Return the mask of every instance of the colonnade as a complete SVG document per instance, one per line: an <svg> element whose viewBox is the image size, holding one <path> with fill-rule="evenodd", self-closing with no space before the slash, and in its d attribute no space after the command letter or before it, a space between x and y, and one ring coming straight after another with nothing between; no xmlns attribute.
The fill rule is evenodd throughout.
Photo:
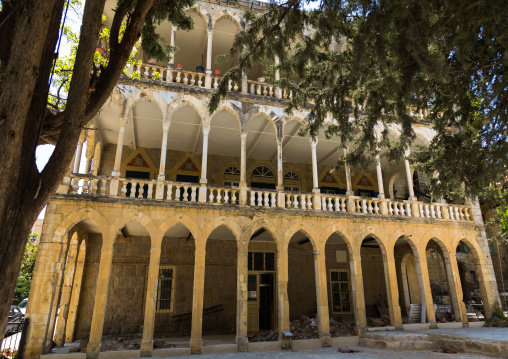
<svg viewBox="0 0 508 359"><path fill-rule="evenodd" d="M330 344L328 283L325 250L327 241L333 233L338 233L347 246L352 296L356 327L359 332L365 331L367 326L363 282L361 248L362 240L372 234L343 235L340 231L343 225L333 225L319 234L312 232L312 227L303 223L291 226L291 221L287 228L264 227L271 235L277 246L277 283L278 325L279 331L289 330L288 268L288 244L295 233L302 232L310 239L314 252L316 297L319 323L318 331L324 346ZM250 238L260 227L254 223L243 227L237 227L232 216L229 220L214 224L201 230L189 225L195 244L194 278L192 304L192 328L190 341L192 353L200 353L203 344L202 337L203 306L206 247L207 239L215 228L224 226L231 231L237 242L237 309L236 340L239 352L248 350L247 327L247 301L248 255ZM467 317L463 303L461 285L456 261L452 260L457 243L450 242L446 245L434 238L424 238L416 238L410 243L415 257L419 281L424 287L420 288L427 310L427 319L432 327L436 327L425 249L429 240L433 239L442 244L454 313L467 326ZM67 256L53 259L61 266L61 275L65 274L60 299L54 297L49 301L55 303L63 314L56 325L55 338L58 344L71 340L77 306L73 288L79 287L83 270L83 251L77 252L78 244L74 238L69 240L66 251ZM108 293L117 228L124 224L101 226L102 244L87 357L96 358L100 350ZM157 293L156 289L161 255L161 245L170 225L155 225L145 218L137 216L150 235L151 243L144 317L141 351L142 356L150 356L152 352ZM402 330L402 320L394 255L394 239L375 237L382 253L391 324ZM474 247L482 288L485 298L486 310L491 310L487 274L482 264L486 261L478 256L481 249ZM41 244L43 253L48 256L58 253L55 248L65 244L45 239ZM40 285L44 286L49 277L43 277L39 265L36 270ZM48 299L33 291L30 297L42 303ZM57 311L54 310L49 325L54 325ZM61 289L55 288L52 293L57 296ZM114 223L123 223L122 219L117 219ZM179 221L187 227L188 223ZM53 333L51 328L47 333Z"/></svg>

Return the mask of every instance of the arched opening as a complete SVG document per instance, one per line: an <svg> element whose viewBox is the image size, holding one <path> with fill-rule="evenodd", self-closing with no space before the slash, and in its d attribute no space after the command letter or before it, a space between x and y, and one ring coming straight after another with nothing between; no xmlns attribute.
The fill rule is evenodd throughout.
<svg viewBox="0 0 508 359"><path fill-rule="evenodd" d="M275 125L272 120L267 118L269 115L257 114L249 120L248 127L248 131L246 148L247 160L247 168L251 167L255 162L254 160L263 160L268 162L265 165L271 164L272 158L277 155L276 134ZM246 180L251 182L251 187L253 187L252 182L256 188L275 189L275 179L271 179L270 181L262 181L257 178L255 179L249 178ZM275 167L271 169L277 174L277 168ZM266 185L261 186L261 182Z"/></svg>
<svg viewBox="0 0 508 359"><path fill-rule="evenodd" d="M249 335L249 340L252 340L253 336L261 332L261 340L278 340L278 331L273 329L278 328L277 297L277 289L278 285L277 272L277 246L273 237L269 231L263 227L255 231L250 238L248 252L248 278L247 282L248 296L247 302L248 308L248 317L247 324Z"/></svg>
<svg viewBox="0 0 508 359"><path fill-rule="evenodd" d="M215 23L213 31L212 54L212 73L215 75L220 75L225 73L238 62L237 56L219 64L217 61L217 57L221 55L227 54L233 45L235 35L240 31L237 23L227 17L222 17ZM239 88L242 84L238 84Z"/></svg>
<svg viewBox="0 0 508 359"><path fill-rule="evenodd" d="M401 309L402 319L404 323L425 323L426 319L426 314L425 297L423 289L423 283L417 249L414 244L408 241L409 236L401 236L396 242L394 247L395 265L397 276L397 280L399 295L399 301L401 305Z"/></svg>
<svg viewBox="0 0 508 359"><path fill-rule="evenodd" d="M353 335L354 327L349 324L355 324L353 289L355 287L352 280L354 273L351 273L352 268L349 247L340 233L334 232L327 240L325 247L326 273L327 282L328 304L330 320L330 333L332 337L348 336Z"/></svg>
<svg viewBox="0 0 508 359"><path fill-rule="evenodd" d="M158 338L165 343L172 342L178 347L189 347L189 342L191 330L195 259L195 243L194 236L184 224L178 223L167 230L162 240L157 289L157 301L155 311L154 338ZM169 340L165 338L179 338L174 340Z"/></svg>
<svg viewBox="0 0 508 359"><path fill-rule="evenodd" d="M315 259L316 253L310 238L304 231L299 231L290 238L288 249L288 289L290 324L291 332L297 331L295 339L309 339L318 338L317 324L319 319L317 317L317 307L315 265Z"/></svg>
<svg viewBox="0 0 508 359"><path fill-rule="evenodd" d="M180 68L189 71L196 71L198 66L204 67L206 66L207 52L207 24L203 18L195 11L190 11L189 13L194 23L194 29L189 31L177 29L175 37L175 45L178 47L178 51L174 54L174 63L176 68Z"/></svg>
<svg viewBox="0 0 508 359"><path fill-rule="evenodd" d="M148 278L148 267L150 259L151 238L145 227L137 221L129 221L118 232L113 247L113 253L109 281L108 293L104 318L103 331L101 343L101 351L134 350L139 350L139 346L142 336L145 310L144 309L146 294L146 285ZM119 336L123 336L126 340L119 340Z"/></svg>
<svg viewBox="0 0 508 359"><path fill-rule="evenodd" d="M206 249L204 293L202 326L204 346L209 341L217 340L217 334L222 334L220 341L227 343L235 343L237 304L237 247L236 240L231 230L224 226L220 226L212 231L207 240Z"/></svg>
<svg viewBox="0 0 508 359"><path fill-rule="evenodd" d="M362 240L361 249L361 259L365 304L365 308L367 319L367 325L370 327L376 327L390 325L390 317L385 268L385 257L384 250L381 246L381 242L373 236L369 235Z"/></svg>
<svg viewBox="0 0 508 359"><path fill-rule="evenodd" d="M426 246L426 255L432 298L437 323L460 321L460 315L454 301L454 291L453 276L451 272L450 259L447 251L443 244L432 238Z"/></svg>
<svg viewBox="0 0 508 359"><path fill-rule="evenodd" d="M485 311L483 298L485 291L483 280L481 278L481 270L480 265L475 253L472 252L470 247L463 241L460 241L456 250L456 257L463 297L463 302L465 303L468 322L485 321Z"/></svg>

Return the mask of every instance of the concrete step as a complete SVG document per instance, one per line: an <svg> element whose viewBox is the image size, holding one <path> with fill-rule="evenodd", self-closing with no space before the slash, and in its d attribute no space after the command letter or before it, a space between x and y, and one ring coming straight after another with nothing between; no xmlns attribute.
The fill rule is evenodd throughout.
<svg viewBox="0 0 508 359"><path fill-rule="evenodd" d="M366 338L360 338L359 345L362 346L377 349L381 349L420 350L435 350L436 346L434 342L430 341L422 340L410 340L400 341L382 340Z"/></svg>

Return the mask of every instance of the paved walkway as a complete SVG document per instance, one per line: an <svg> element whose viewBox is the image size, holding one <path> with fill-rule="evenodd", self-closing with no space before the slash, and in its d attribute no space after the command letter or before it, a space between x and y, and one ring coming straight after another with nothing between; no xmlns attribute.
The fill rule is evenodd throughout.
<svg viewBox="0 0 508 359"><path fill-rule="evenodd" d="M383 350L360 347L348 348L361 351L357 353L346 354L338 352L337 348L329 348L305 350L295 352L287 351L262 352L242 353L212 354L195 356L196 358L203 359L220 359L224 358L247 359L290 359L299 359L303 358L312 359L345 358L358 359L362 358L377 359L385 359L389 358L402 359L414 359L418 358L433 359L447 358L454 359L473 359L486 358L481 355L466 354L462 353L458 354L449 354L427 351L407 351L383 349ZM179 358L184 359L189 359L189 356L182 356L180 357L170 357L173 359ZM153 359L157 359L159 357L153 357Z"/></svg>
<svg viewBox="0 0 508 359"><path fill-rule="evenodd" d="M385 334L424 334L441 335L459 337L464 337L478 339L495 340L500 341L504 341L508 342L508 328L482 327L477 328L437 329L416 330L390 331L377 331L374 333Z"/></svg>

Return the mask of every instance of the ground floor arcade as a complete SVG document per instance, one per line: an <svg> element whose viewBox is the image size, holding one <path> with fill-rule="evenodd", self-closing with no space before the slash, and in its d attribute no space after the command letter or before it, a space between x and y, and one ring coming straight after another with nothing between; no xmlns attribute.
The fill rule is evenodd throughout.
<svg viewBox="0 0 508 359"><path fill-rule="evenodd" d="M62 195L48 206L27 314L31 319L27 341L27 352L30 358L47 351L54 339L57 345L88 336L87 358L97 357L104 336L134 334L142 336L140 354L148 357L152 353L154 338L178 334L190 334L191 353L201 353L204 333L217 332L234 335L238 351L247 351L249 334L276 328L280 332L290 330L290 321L303 316L316 317L316 329L324 347L330 344L330 319L355 324L357 331L366 330L368 318L385 316L394 327L401 328L413 305L421 305L421 321L436 325L434 304L449 304L455 321L468 324L456 251L459 244L467 246L473 258L486 315L490 314L498 296L486 239L476 223L455 221L440 221L422 218L364 217L357 215L282 211L275 208L258 209L207 205L198 207L182 204L172 206L136 201L86 200ZM437 295L434 283L447 290ZM442 268L444 275L434 273L436 267Z"/></svg>

